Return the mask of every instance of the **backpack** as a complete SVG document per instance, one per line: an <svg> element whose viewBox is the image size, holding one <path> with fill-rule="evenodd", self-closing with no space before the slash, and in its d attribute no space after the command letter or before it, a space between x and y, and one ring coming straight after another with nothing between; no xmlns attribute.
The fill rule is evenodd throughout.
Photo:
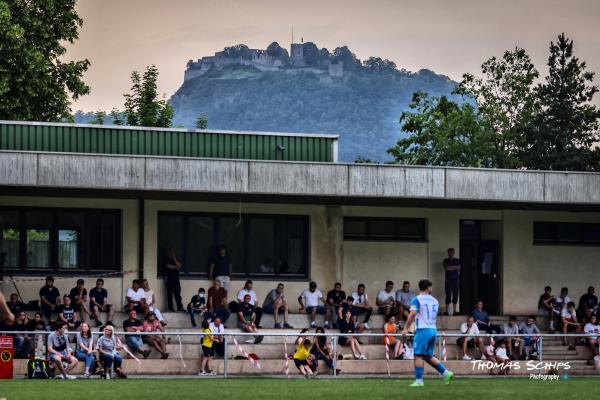
<svg viewBox="0 0 600 400"><path fill-rule="evenodd" d="M27 379L48 379L49 377L48 371L46 363L43 359L33 359L28 361L27 366Z"/></svg>

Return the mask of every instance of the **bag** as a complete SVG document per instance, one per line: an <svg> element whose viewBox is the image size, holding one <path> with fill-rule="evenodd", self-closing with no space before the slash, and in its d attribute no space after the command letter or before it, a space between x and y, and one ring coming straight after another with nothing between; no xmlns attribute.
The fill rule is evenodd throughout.
<svg viewBox="0 0 600 400"><path fill-rule="evenodd" d="M45 361L41 359L34 359L28 361L27 366L27 379L48 379L49 377L47 366Z"/></svg>

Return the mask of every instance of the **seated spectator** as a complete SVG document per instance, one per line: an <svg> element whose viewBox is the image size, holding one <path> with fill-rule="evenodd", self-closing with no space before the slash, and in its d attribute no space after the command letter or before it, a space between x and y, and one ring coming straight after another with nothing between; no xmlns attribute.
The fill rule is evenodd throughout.
<svg viewBox="0 0 600 400"><path fill-rule="evenodd" d="M193 296L188 304L187 309L189 316L190 314L190 319L192 327L197 327L195 319L195 314L204 314L207 310L206 306L206 302L205 289L203 288L199 288L198 294Z"/></svg>
<svg viewBox="0 0 600 400"><path fill-rule="evenodd" d="M333 355L331 350L328 345L326 336L315 336L313 339L313 346L310 353L314 356L315 360L314 370L317 370L319 360L324 361L327 366L332 370L332 375L334 368L333 359ZM317 327L315 333L320 334L326 333L323 327ZM339 368L337 372L338 375L341 371Z"/></svg>
<svg viewBox="0 0 600 400"><path fill-rule="evenodd" d="M587 293L581 296L579 301L578 308L578 313L584 314L584 309L589 309L593 313L596 309L598 305L598 299L595 294L595 290L593 286L589 286ZM12 294L11 296L11 302L12 300Z"/></svg>
<svg viewBox="0 0 600 400"><path fill-rule="evenodd" d="M384 290L379 291L376 300L376 304L378 307L378 313L384 315L387 319L387 317L396 313L396 303L395 305L396 294L393 289L394 285L392 281L387 281Z"/></svg>
<svg viewBox="0 0 600 400"><path fill-rule="evenodd" d="M207 293L208 299L207 304L208 311L206 315L209 320L219 317L224 324L228 318L230 314L227 308L227 291L221 285L221 281L216 279L215 279L212 287L210 287Z"/></svg>
<svg viewBox="0 0 600 400"><path fill-rule="evenodd" d="M58 320L63 322L65 325L65 329L69 331L77 330L82 322L78 320L77 312L76 314L75 309L71 303L71 298L66 295L63 298L63 305L59 307L58 314Z"/></svg>
<svg viewBox="0 0 600 400"><path fill-rule="evenodd" d="M224 358L224 336L221 334L224 334L225 330L220 318L216 317L211 323L210 321L209 327L213 335L213 342L212 346L213 350L213 357L215 353L220 356Z"/></svg>
<svg viewBox="0 0 600 400"><path fill-rule="evenodd" d="M489 361L496 362L495 352L496 348L496 344L493 338L491 338L490 343L486 346L485 347L485 358ZM490 370L490 374L494 375L493 374L493 370L494 369Z"/></svg>
<svg viewBox="0 0 600 400"><path fill-rule="evenodd" d="M51 322L51 315L54 311L54 313L58 313L58 307L61 305L60 300L60 293L58 289L53 286L54 282L54 278L49 275L46 279L46 284L41 288L39 292L40 298L40 306L42 314Z"/></svg>
<svg viewBox="0 0 600 400"><path fill-rule="evenodd" d="M573 301L568 294L568 287L562 287L560 295L555 296L552 301L553 305L553 312L551 316L551 330L555 329L560 330L562 326L562 312L564 308L566 308L568 303Z"/></svg>
<svg viewBox="0 0 600 400"><path fill-rule="evenodd" d="M537 346L539 337L533 335L541 333L535 322L535 316L530 314L527 318L526 323L520 326L520 334L532 335L532 336L523 336L524 347L524 352L528 348L532 349L531 350L528 356L537 356L538 352Z"/></svg>
<svg viewBox="0 0 600 400"><path fill-rule="evenodd" d="M143 348L143 342L140 335L126 335L125 343L128 345L132 352L136 352L140 353L143 357L145 359L150 355L150 351ZM131 309L128 314L129 318L123 322L123 328L125 332L139 332L143 331L143 323L137 319L137 312L135 309Z"/></svg>
<svg viewBox="0 0 600 400"><path fill-rule="evenodd" d="M147 311L147 306L145 300L145 293L138 279L134 279L132 282L132 287L127 289L126 298L126 303L123 309L127 312L134 310L138 313L146 315Z"/></svg>
<svg viewBox="0 0 600 400"><path fill-rule="evenodd" d="M496 363L501 364L505 366L511 361L507 354L506 343L505 339L499 339L496 346L495 353ZM501 367L500 370L500 374L507 374L510 368L506 367Z"/></svg>
<svg viewBox="0 0 600 400"><path fill-rule="evenodd" d="M149 283L147 279L143 279L142 283L142 287L144 291L144 296L147 312L146 314L150 313L154 313L156 319L163 327L167 325L160 310L156 305L156 297L154 291L150 288Z"/></svg>
<svg viewBox="0 0 600 400"><path fill-rule="evenodd" d="M153 346L161 355L161 359L167 359L169 355L166 350L167 350L167 341L164 336L154 335L143 335L143 341L147 344ZM143 332L164 332L163 325L158 321L156 316L154 312L150 311L146 316L143 325Z"/></svg>
<svg viewBox="0 0 600 400"><path fill-rule="evenodd" d="M256 315L256 319L255 324L258 329L261 329L260 323L263 313L263 309L257 305L257 296L253 288L253 280L247 280L243 288L238 291L237 296L237 301L240 306L244 301L245 296L248 295L250 296L250 304L254 307L254 311Z"/></svg>
<svg viewBox="0 0 600 400"><path fill-rule="evenodd" d="M27 325L27 331L46 331L47 329L46 325L43 319L43 316L41 312L36 312L33 319L30 320Z"/></svg>
<svg viewBox="0 0 600 400"><path fill-rule="evenodd" d="M386 322L383 327L383 333L390 335L384 337L384 344L388 347L387 351L392 350L392 352L390 355L392 359L403 359L403 354L404 348L402 344L402 341L395 337L398 333L398 327L396 321L395 315L390 315L386 318Z"/></svg>
<svg viewBox="0 0 600 400"><path fill-rule="evenodd" d="M396 296L398 311L400 318L406 320L410 311L410 304L416 295L410 287L409 281L404 281L403 286L401 290L397 291Z"/></svg>
<svg viewBox="0 0 600 400"><path fill-rule="evenodd" d="M519 359L522 353L522 349L523 339L518 336L508 336L503 337L508 345L508 351L509 357L513 360ZM504 324L503 330L504 334L511 335L518 335L520 331L516 316L510 316L508 323Z"/></svg>
<svg viewBox="0 0 600 400"><path fill-rule="evenodd" d="M274 324L274 329L280 329L281 325L278 321L279 313L283 313L284 318L284 322L283 327L286 329L294 329L288 322L288 317L289 309L284 293L284 283L279 283L276 288L271 290L266 296L262 306L263 312L267 314L273 314L275 323Z"/></svg>
<svg viewBox="0 0 600 400"><path fill-rule="evenodd" d="M92 333L89 325L85 322L81 324L81 328L79 332L77 332L76 339L77 346L76 348L75 357L80 361L85 362L85 366L84 377L89 379L94 371L94 365L96 360L94 352Z"/></svg>
<svg viewBox="0 0 600 400"><path fill-rule="evenodd" d="M83 279L78 279L76 283L76 287L72 288L69 294L70 300L71 298L71 303L76 312L81 312L82 318L83 319L84 314L90 316L91 314L90 310L87 303L87 291L85 287L85 283Z"/></svg>
<svg viewBox="0 0 600 400"><path fill-rule="evenodd" d="M538 315L545 316L551 316L553 308L553 301L554 297L551 292L552 290L550 286L545 286L543 294L539 297L538 304Z"/></svg>
<svg viewBox="0 0 600 400"><path fill-rule="evenodd" d="M336 321L340 308L342 304L346 298L346 294L341 288L341 283L337 282L334 284L334 288L327 293L326 304L326 314L324 327L327 329L331 327L337 327Z"/></svg>
<svg viewBox="0 0 600 400"><path fill-rule="evenodd" d="M365 285L361 283L357 286L357 291L352 293L353 303L352 311L352 315L357 317L365 313L364 321L362 325L365 329L370 329L368 322L372 313L372 308L369 303L368 296L365 292Z"/></svg>
<svg viewBox="0 0 600 400"><path fill-rule="evenodd" d="M307 314L310 314L311 326L312 328L316 328L317 325L316 320L316 315L321 313L321 315L325 314L325 307L319 304L320 302L325 303L325 301L321 292L317 287L317 282L311 281L309 285L309 289L303 291L298 299L300 306L299 312L302 313L305 309Z"/></svg>
<svg viewBox="0 0 600 400"><path fill-rule="evenodd" d="M244 297L243 302L239 305L238 314L238 328L244 332L253 333L257 332L255 307L250 303L251 297L248 293ZM263 337L256 335L254 341L250 340L246 341L246 343L251 343L258 344L262 341Z"/></svg>
<svg viewBox="0 0 600 400"><path fill-rule="evenodd" d="M482 359L486 359L484 344L483 338L479 337L475 337L465 336L457 339L457 344L462 347L463 356L463 360L468 361L474 359L467 354L467 347L478 348ZM479 335L480 333L478 326L475 322L475 318L472 316L468 316L466 321L461 324L460 330L462 334L469 335Z"/></svg>
<svg viewBox="0 0 600 400"><path fill-rule="evenodd" d="M47 345L48 355L51 361L53 361L55 368L60 372L56 376L57 378L66 379L74 379L76 378L68 373L78 364L78 360L75 357L71 355L72 351L68 346L68 339L65 333L65 324L61 321L57 321L55 324L55 331L48 336ZM64 362L68 365L66 369L62 366Z"/></svg>
<svg viewBox="0 0 600 400"><path fill-rule="evenodd" d="M487 312L483 308L483 301L479 300L476 304L475 308L472 312L473 317L474 317L478 327L480 331L484 331L488 334L494 333L499 334L501 331L501 327L492 323Z"/></svg>
<svg viewBox="0 0 600 400"><path fill-rule="evenodd" d="M345 314L343 319L338 320L338 327L341 334L351 334L348 336L338 336L338 343L342 346L350 345L353 355L354 359L367 360L366 356L363 355L361 347L356 337L352 335L356 332L355 323L352 317L352 314L350 310L346 310Z"/></svg>
<svg viewBox="0 0 600 400"><path fill-rule="evenodd" d="M593 355L593 360L598 360L599 355L600 337L600 325L597 318L594 314L590 319L590 322L587 323L584 328L584 332L587 334L592 334L596 336L587 337L586 341Z"/></svg>
<svg viewBox="0 0 600 400"><path fill-rule="evenodd" d="M201 365L200 369L199 376L213 376L217 375L210 367L210 363L213 358L213 351L214 337L210 328L207 320L202 321L202 331L204 334L202 338L202 355L200 365Z"/></svg>
<svg viewBox="0 0 600 400"><path fill-rule="evenodd" d="M15 354L15 358L28 358L29 354L31 353L32 349L31 337L24 333L20 334L12 335L14 340ZM26 332L29 320L25 311L20 311L16 316L15 322L9 330Z"/></svg>
<svg viewBox="0 0 600 400"><path fill-rule="evenodd" d="M112 321L114 314L114 310L112 306L107 302L108 295L107 291L104 287L104 280L100 277L96 282L96 286L90 290L89 296L90 298L90 309L92 314L92 318L96 320L96 326L98 327L102 326L101 317L101 312L107 312L107 324L112 325Z"/></svg>
<svg viewBox="0 0 600 400"><path fill-rule="evenodd" d="M13 315L17 316L21 311L25 311L26 307L25 303L24 303L20 301L17 293L12 293L10 296L10 300L8 304L8 307L13 314Z"/></svg>
<svg viewBox="0 0 600 400"><path fill-rule="evenodd" d="M122 358L118 351L122 346L122 344L114 334L114 328L112 324L106 324L104 328L104 335L100 336L96 344L96 349L98 352L99 358L104 364L104 378L110 379L110 371L112 367L119 377L126 378L121 366L122 362Z"/></svg>
<svg viewBox="0 0 600 400"><path fill-rule="evenodd" d="M562 334L572 333L576 333L581 331L581 327L577 319L574 302L570 301L572 302L567 303L567 306L563 308L561 313L562 323ZM569 338L563 335L563 341L564 345L568 345L570 350L574 350L575 346L569 343Z"/></svg>

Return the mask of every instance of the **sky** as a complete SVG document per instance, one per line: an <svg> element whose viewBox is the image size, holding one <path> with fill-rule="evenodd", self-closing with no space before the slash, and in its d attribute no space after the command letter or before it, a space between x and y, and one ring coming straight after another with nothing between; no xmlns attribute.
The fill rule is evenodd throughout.
<svg viewBox="0 0 600 400"><path fill-rule="evenodd" d="M130 87L130 75L133 70L143 71L147 65L156 64L160 72L159 91L169 97L181 86L187 61L210 55L226 46L244 43L250 47L264 49L274 40L289 49L293 27L295 41L311 41L332 51L335 47L346 45L361 59L375 56L392 60L401 68L411 71L427 68L456 80L466 72L477 73L483 61L518 46L527 50L541 74L545 75L549 44L562 31L575 41L575 54L587 63L591 70L600 73L600 0L418 0L303 0L78 0L77 10L84 21L79 40L68 46L67 59L90 59L91 65L83 78L91 87L91 94L83 97L73 104L73 110L94 111L123 107L123 95Z"/></svg>

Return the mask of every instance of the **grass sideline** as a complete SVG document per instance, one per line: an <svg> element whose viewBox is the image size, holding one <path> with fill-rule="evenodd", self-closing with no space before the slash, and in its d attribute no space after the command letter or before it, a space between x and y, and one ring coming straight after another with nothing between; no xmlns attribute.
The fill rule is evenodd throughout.
<svg viewBox="0 0 600 400"><path fill-rule="evenodd" d="M131 400L136 399L168 399L175 400L198 399L209 395L218 396L218 400L239 399L304 399L328 399L359 400L393 398L428 399L455 398L474 399L483 398L487 400L512 398L533 399L576 399L580 400L600 398L600 378L573 378L568 380L550 381L535 381L524 378L458 378L448 387L438 378L425 378L426 387L409 389L410 379L379 379L373 378L355 379L326 379L320 378L312 380L296 379L250 378L215 379L196 379L174 378L112 380L108 381L97 379L88 380L80 379L72 381L52 380L24 380L0 381L0 398L19 400L38 399L50 400L89 399L94 398Z"/></svg>

